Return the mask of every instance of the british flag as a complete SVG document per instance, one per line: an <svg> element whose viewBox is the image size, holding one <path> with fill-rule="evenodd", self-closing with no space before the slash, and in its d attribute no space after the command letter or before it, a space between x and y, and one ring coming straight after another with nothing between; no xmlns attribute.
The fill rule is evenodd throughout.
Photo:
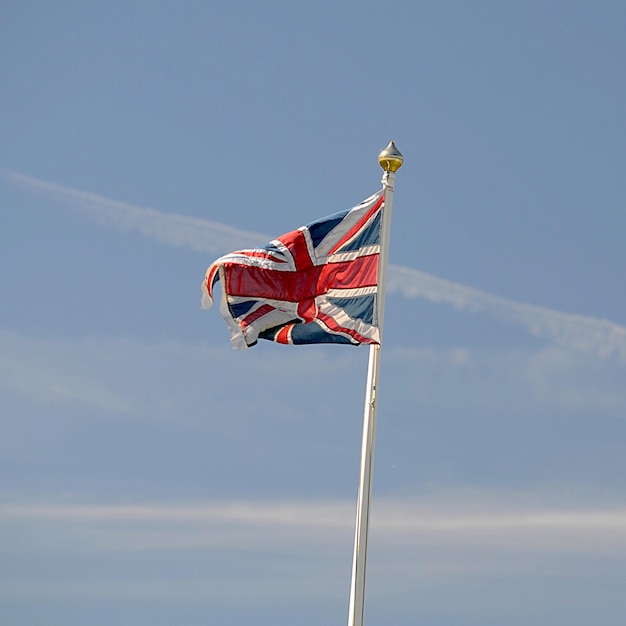
<svg viewBox="0 0 626 626"><path fill-rule="evenodd" d="M279 237L262 248L236 251L219 258L208 268L203 284L204 302L213 302L213 286L219 279L222 289L221 312L232 333L231 340L235 347L254 346L259 338L287 344L342 343L355 345L379 343L377 312L377 285L382 211L384 206L384 191L380 190L353 208L316 221Z"/></svg>

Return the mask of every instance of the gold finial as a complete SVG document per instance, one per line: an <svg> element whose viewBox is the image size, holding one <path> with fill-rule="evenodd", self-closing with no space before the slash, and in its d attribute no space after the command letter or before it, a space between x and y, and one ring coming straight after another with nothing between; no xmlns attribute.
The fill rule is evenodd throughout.
<svg viewBox="0 0 626 626"><path fill-rule="evenodd" d="M378 159L380 166L387 172L395 172L403 165L403 156L395 145L394 141L390 141L386 148L379 154Z"/></svg>

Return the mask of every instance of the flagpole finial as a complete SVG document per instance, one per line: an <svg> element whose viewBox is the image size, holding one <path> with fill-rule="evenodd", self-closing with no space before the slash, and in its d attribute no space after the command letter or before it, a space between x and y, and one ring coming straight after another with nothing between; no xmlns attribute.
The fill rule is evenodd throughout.
<svg viewBox="0 0 626 626"><path fill-rule="evenodd" d="M387 172L395 172L403 165L403 156L397 148L394 141L390 141L386 148L379 154L378 159L380 166Z"/></svg>

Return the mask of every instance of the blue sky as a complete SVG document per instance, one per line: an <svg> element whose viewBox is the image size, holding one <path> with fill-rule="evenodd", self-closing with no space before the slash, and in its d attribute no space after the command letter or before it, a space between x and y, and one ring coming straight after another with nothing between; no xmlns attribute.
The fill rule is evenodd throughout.
<svg viewBox="0 0 626 626"><path fill-rule="evenodd" d="M318 3L168 2L33 2L3 2L0 20L0 282L0 621L17 626L105 624L317 624L346 623L367 349L333 346L287 348L265 343L245 352L232 351L219 310L201 311L199 286L207 266L224 252L258 243L359 202L379 188L378 152L393 138L406 158L396 182L368 568L366 623L437 626L623 624L626 544L626 301L623 286L626 184L625 5L619 1Z"/></svg>

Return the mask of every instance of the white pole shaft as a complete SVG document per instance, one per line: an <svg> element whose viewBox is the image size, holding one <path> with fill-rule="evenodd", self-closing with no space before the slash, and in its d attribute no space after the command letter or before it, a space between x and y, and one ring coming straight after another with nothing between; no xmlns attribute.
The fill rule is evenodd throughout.
<svg viewBox="0 0 626 626"><path fill-rule="evenodd" d="M371 495L372 491L373 464L375 444L377 400L380 366L380 345L372 345L370 348L364 413L359 488L358 493L350 600L348 626L363 626L363 621L365 594L365 581ZM382 346L386 279L395 175L395 172L385 172L382 180L385 191L385 196L381 232L381 241L379 259L377 300L378 308L378 321L380 332L380 341Z"/></svg>

